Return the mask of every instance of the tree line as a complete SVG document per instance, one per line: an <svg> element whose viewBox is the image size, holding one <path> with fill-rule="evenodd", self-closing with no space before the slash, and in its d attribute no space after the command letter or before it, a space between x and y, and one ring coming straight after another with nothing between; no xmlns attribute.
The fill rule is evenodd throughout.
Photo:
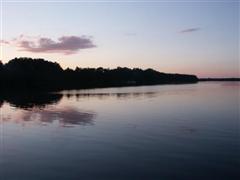
<svg viewBox="0 0 240 180"><path fill-rule="evenodd" d="M195 75L173 74L169 74L156 71L152 69L148 69L144 70L137 68L132 69L124 67L120 67L113 69L108 69L100 67L98 68L84 68L76 67L74 70L69 68L63 69L59 64L55 62L51 62L43 59L21 58L15 58L4 64L0 62L0 86L1 90L44 90L51 91L69 89L94 88L99 87L133 86L144 85L166 84L187 83L194 83L198 81L198 79Z"/></svg>

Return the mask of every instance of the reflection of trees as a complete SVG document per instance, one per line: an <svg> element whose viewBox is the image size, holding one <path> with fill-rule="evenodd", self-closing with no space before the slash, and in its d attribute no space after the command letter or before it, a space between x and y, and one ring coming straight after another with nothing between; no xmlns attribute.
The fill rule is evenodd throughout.
<svg viewBox="0 0 240 180"><path fill-rule="evenodd" d="M0 105L1 107L1 103L6 102L11 104L9 105L20 108L27 109L35 107L43 108L47 105L52 104L54 104L60 101L62 97L62 95L60 94L39 93L17 93L19 94L13 93L1 93L0 96Z"/></svg>
<svg viewBox="0 0 240 180"><path fill-rule="evenodd" d="M74 98L78 99L85 98L94 98L105 99L110 97L114 97L118 99L136 98L141 97L153 97L158 93L154 92L125 92L123 93L65 93L64 95L68 98Z"/></svg>

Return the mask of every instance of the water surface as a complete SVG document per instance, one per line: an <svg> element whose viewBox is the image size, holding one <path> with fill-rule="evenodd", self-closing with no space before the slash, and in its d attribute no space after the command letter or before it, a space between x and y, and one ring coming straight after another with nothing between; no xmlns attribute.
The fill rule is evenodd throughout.
<svg viewBox="0 0 240 180"><path fill-rule="evenodd" d="M1 113L0 130L0 180L47 180L60 179L75 180L79 179L88 180L136 180L143 179L148 180L201 179L239 179L240 157L239 144L240 146L239 116L240 84L236 82L205 82L196 84L151 86L97 89L76 91L64 91L56 94L24 95L6 95L0 98Z"/></svg>

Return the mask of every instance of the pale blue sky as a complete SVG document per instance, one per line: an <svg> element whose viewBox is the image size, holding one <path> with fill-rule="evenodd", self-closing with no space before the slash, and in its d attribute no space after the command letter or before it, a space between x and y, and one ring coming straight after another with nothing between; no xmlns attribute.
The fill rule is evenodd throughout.
<svg viewBox="0 0 240 180"><path fill-rule="evenodd" d="M21 56L40 57L58 62L64 67L96 67L100 66L113 68L119 66L147 68L153 68L159 71L196 74L200 77L223 77L239 76L239 1L198 2L194 1L190 2L138 2L74 2L70 3L62 2L16 2L4 0L3 5L3 39L8 41L22 34L26 36L38 36L50 38L54 40L62 36L92 36L92 41L98 47L86 49L81 49L77 54L65 55L57 53L36 53L20 51L15 47L7 45L3 47L3 61L5 62L12 58ZM180 34L180 31L193 28L197 30Z"/></svg>

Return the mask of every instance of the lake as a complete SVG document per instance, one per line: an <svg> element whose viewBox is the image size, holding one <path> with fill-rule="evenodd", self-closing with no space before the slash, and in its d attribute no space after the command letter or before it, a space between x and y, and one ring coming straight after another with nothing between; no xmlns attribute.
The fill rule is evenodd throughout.
<svg viewBox="0 0 240 180"><path fill-rule="evenodd" d="M5 96L1 99L0 144L0 180L77 180L81 179L86 180L173 180L181 179L185 180L208 179L214 180L225 179L231 180L240 178L240 121L239 114L240 82L202 82L194 84L146 86L96 89L73 91L64 91L54 94L25 95L19 94Z"/></svg>

